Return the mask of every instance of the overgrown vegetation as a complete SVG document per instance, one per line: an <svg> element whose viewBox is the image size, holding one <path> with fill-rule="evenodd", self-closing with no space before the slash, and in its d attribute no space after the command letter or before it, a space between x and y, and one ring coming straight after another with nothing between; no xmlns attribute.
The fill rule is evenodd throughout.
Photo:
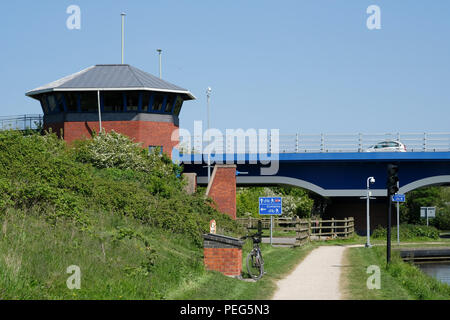
<svg viewBox="0 0 450 320"><path fill-rule="evenodd" d="M283 197L282 209L283 211L283 217L292 217L297 216L301 218L306 218L310 217L315 202L309 197L307 191L299 188L289 187L248 187L246 188L238 188L236 198L237 196L237 215L241 217L251 216L255 217L259 217L258 210L259 197L274 197L278 196Z"/></svg>
<svg viewBox="0 0 450 320"><path fill-rule="evenodd" d="M205 272L202 262L201 235L209 230L209 221L214 218L221 232L232 235L242 232L236 223L227 216L219 213L199 194L189 195L184 192L184 182L180 174L182 169L165 156L156 153L149 154L126 137L116 134L100 134L93 139L80 142L70 149L55 134L40 135L3 130L0 135L0 298L38 299L69 298L106 298L161 299L180 286L192 274L200 275ZM66 286L66 268L71 264L80 266L83 275L82 290L69 291Z"/></svg>
<svg viewBox="0 0 450 320"><path fill-rule="evenodd" d="M420 217L420 207L437 207L436 218L430 219L430 223L441 230L450 230L450 188L446 187L439 187L433 186L431 187L426 187L411 191L407 195L405 204L401 206L401 223L414 224L426 224L426 219Z"/></svg>
<svg viewBox="0 0 450 320"><path fill-rule="evenodd" d="M400 224L400 241L423 240L435 240L439 239L439 230L432 226L420 225ZM387 228L378 227L373 231L372 238L377 239L386 239L387 235ZM391 228L391 233L392 237L396 237L397 233L397 227Z"/></svg>

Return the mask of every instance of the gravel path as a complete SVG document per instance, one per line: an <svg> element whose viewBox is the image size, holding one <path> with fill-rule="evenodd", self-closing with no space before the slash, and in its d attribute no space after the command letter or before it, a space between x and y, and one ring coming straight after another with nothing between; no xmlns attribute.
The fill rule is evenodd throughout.
<svg viewBox="0 0 450 320"><path fill-rule="evenodd" d="M278 288L273 297L274 300L337 300L341 299L340 284L340 279L343 256L346 247L340 246L322 246L313 250L296 268L291 274L277 283Z"/></svg>

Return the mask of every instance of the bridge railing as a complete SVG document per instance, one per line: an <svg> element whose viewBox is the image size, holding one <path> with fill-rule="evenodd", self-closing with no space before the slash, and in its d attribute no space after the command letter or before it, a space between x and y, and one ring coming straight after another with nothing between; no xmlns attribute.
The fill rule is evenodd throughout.
<svg viewBox="0 0 450 320"><path fill-rule="evenodd" d="M246 143L238 143L238 139L228 139L222 136L216 136L212 139L219 148L215 148L215 153L262 153L266 150L272 153L315 153L350 152L363 152L367 149L376 144L383 141L401 141L406 147L406 152L429 152L450 151L450 132L443 132L441 133L390 133L368 134L303 134L299 133L295 134L282 134L277 137L268 135L264 136L246 136L241 139ZM195 136L187 141L183 141L183 137L180 138L183 152L188 153L201 153L200 148L205 152L205 147L210 143L205 141L204 137ZM273 139L278 138L277 142Z"/></svg>
<svg viewBox="0 0 450 320"><path fill-rule="evenodd" d="M17 130L36 129L42 126L43 122L43 115L39 114L28 114L30 115L10 116L0 116L0 130Z"/></svg>

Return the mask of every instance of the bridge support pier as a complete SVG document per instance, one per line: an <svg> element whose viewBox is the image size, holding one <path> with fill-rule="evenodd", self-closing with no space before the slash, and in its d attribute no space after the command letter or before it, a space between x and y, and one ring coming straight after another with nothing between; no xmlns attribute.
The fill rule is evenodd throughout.
<svg viewBox="0 0 450 320"><path fill-rule="evenodd" d="M350 216L354 217L355 221L355 231L358 235L363 236L367 235L366 228L366 205L365 200L362 200L356 197L332 197L330 202L327 206L324 213L324 219L332 219L330 218L341 219ZM380 226L386 228L387 224L387 211L388 207L386 202L386 197L381 197L371 201L370 206L370 220L371 232L376 228ZM396 226L396 210L392 210L391 218L394 223L392 226Z"/></svg>
<svg viewBox="0 0 450 320"><path fill-rule="evenodd" d="M216 204L216 209L225 214L229 215L232 219L236 219L236 165L215 165L206 191L206 196L211 198Z"/></svg>

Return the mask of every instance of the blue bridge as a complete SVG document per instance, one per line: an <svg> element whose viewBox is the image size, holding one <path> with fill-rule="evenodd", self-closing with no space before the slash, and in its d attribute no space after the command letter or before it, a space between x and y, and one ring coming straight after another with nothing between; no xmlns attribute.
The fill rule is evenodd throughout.
<svg viewBox="0 0 450 320"><path fill-rule="evenodd" d="M429 134L401 135L397 134L381 137L377 137L372 141L363 140L359 134L352 142L339 143L333 142L325 135L319 135L315 145L303 146L297 134L289 143L279 144L279 152L274 158L274 154L235 153L209 154L209 165L224 164L235 167L236 173L235 186L268 186L283 185L299 187L309 190L328 204L325 214L334 217L355 216L356 230L363 234L365 221L365 201L360 199L367 196L366 182L368 177L375 177L375 183L370 186L371 196L376 198L373 202L372 227L385 224L387 203L386 198L387 165L392 163L399 165L399 193L405 193L421 187L436 185L450 185L450 134ZM198 185L208 185L208 154L193 151L189 153L173 154L174 160L183 164L185 172L196 173ZM407 152L363 152L376 141L391 139L399 142L398 136L403 137L401 141L407 145ZM265 175L264 169L273 172Z"/></svg>

